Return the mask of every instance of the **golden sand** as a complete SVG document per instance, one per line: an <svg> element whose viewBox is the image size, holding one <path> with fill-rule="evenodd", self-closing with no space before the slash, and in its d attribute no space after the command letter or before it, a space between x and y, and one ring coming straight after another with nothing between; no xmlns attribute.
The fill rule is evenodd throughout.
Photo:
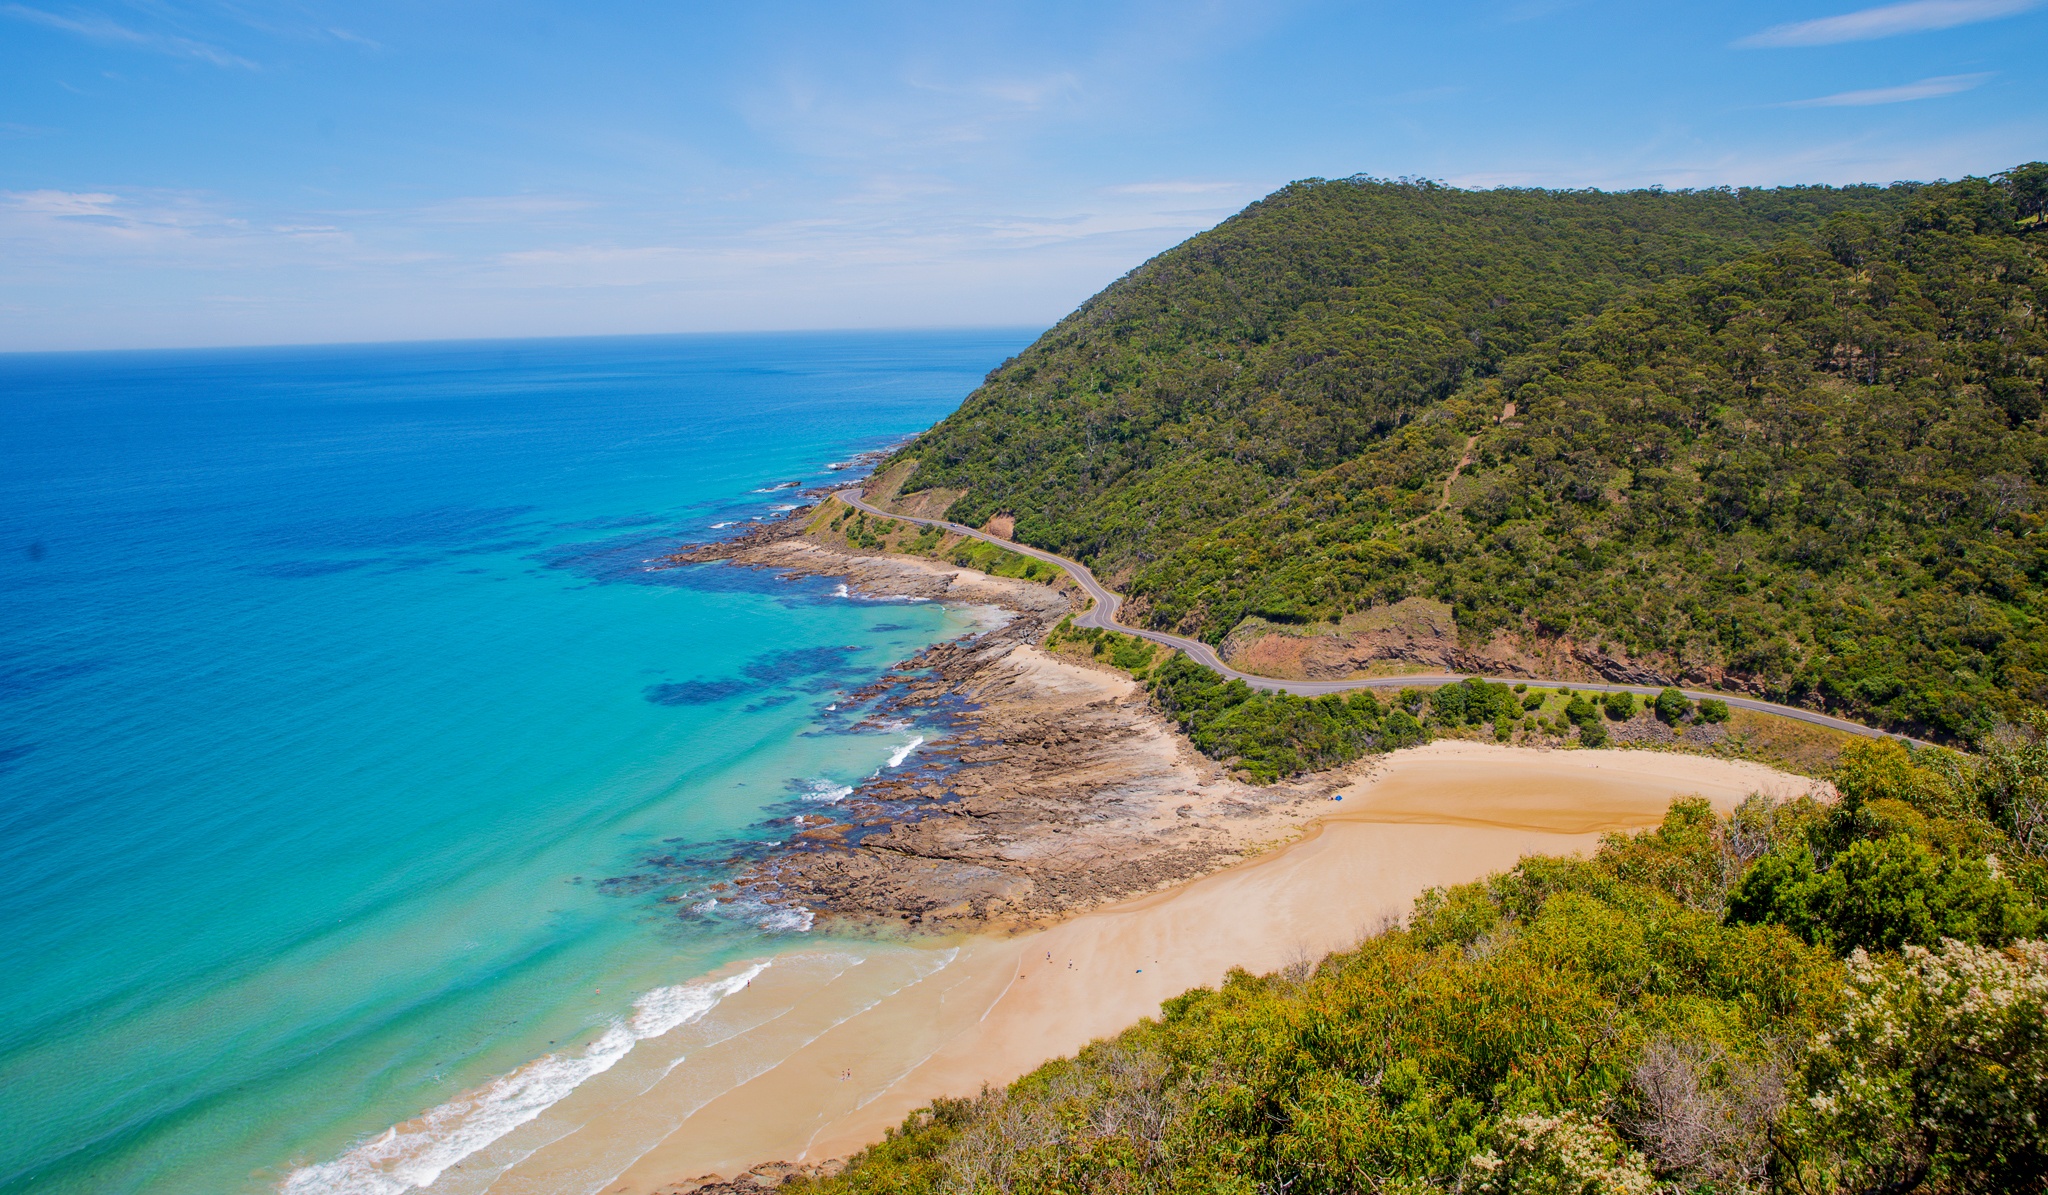
<svg viewBox="0 0 2048 1195"><path fill-rule="evenodd" d="M654 1192L706 1174L732 1175L764 1161L820 1161L854 1152L935 1096L972 1095L1154 1014L1162 1001L1191 987L1215 985L1235 965L1260 973L1350 945L1404 915L1422 890L1477 879L1529 855L1585 852L1606 832L1654 826L1674 797L1698 794L1725 810L1754 790L1793 796L1811 782L1755 764L1653 752L1533 750L1442 742L1386 757L1369 778L1351 785L1304 838L1234 868L1025 935L913 946L814 944L789 952L717 1011L718 1021L747 1028L695 1050L665 1075L586 1098L609 1105L580 1110L584 1126L550 1141L531 1140L524 1157L487 1185L490 1192Z"/></svg>

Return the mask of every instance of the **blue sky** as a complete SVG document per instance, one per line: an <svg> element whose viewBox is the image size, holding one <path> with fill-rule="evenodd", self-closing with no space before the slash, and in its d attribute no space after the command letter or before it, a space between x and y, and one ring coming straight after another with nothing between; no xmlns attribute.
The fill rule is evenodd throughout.
<svg viewBox="0 0 2048 1195"><path fill-rule="evenodd" d="M1515 0L1462 3L606 3L385 3L0 0L0 350L762 329L1045 324L1138 263L1293 178L1420 175L1463 185L1692 186L1927 179L1988 173L2048 154L2048 0L1664 4Z"/></svg>

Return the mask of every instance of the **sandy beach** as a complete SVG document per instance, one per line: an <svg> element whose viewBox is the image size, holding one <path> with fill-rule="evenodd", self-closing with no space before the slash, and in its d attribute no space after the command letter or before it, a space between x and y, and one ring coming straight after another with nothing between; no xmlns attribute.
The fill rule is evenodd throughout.
<svg viewBox="0 0 2048 1195"><path fill-rule="evenodd" d="M676 1192L771 1161L816 1162L853 1153L933 1097L972 1094L984 1083L999 1084L1156 1012L1160 1002L1191 987L1217 984L1232 966L1263 973L1346 946L1400 918L1424 889L1476 879L1528 855L1585 852L1605 833L1654 825L1674 797L1698 793L1724 810L1755 791L1797 795L1814 782L1752 763L1643 751L1542 751L1449 741L1393 754L1345 787L1299 841L1170 889L1101 907L1046 929L1011 935L965 935L915 944L819 943L784 954L692 1031L706 1044L635 1091L577 1093L614 1106L587 1109L586 1127L538 1143L487 1187L492 1191Z"/></svg>

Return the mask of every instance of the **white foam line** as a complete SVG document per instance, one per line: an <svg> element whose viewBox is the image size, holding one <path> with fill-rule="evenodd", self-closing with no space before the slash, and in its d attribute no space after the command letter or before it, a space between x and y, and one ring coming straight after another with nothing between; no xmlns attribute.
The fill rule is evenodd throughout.
<svg viewBox="0 0 2048 1195"><path fill-rule="evenodd" d="M958 1033L933 1045L932 1049L897 1070L894 1076L865 1095L857 1098L852 1111L857 1111L893 1089L958 1037ZM808 1137L799 1160L808 1156L819 1135L831 1127L837 1118L828 1116ZM904 986L904 990L919 983L942 970L958 957L959 949L954 948L947 953L945 960L931 972Z"/></svg>
<svg viewBox="0 0 2048 1195"><path fill-rule="evenodd" d="M833 785L828 781L818 781L816 786L805 792L801 799L807 802L822 804L836 804L854 793L853 786Z"/></svg>
<svg viewBox="0 0 2048 1195"><path fill-rule="evenodd" d="M890 758L888 762L888 767L893 768L900 767L912 752L925 741L922 736L918 736L898 749Z"/></svg>
<svg viewBox="0 0 2048 1195"><path fill-rule="evenodd" d="M759 1022L721 1034L705 1037L696 1048L700 1051L714 1047L742 1034L753 1033L772 1024L793 1013L801 1005L798 1001ZM823 955L815 956L832 960L843 960L843 964L829 975L820 986L820 990L835 983L849 971L867 961L865 957L854 955ZM688 1055L679 1055L665 1066L658 1075L642 1088L640 1094L644 1095L676 1068L688 1059Z"/></svg>
<svg viewBox="0 0 2048 1195"><path fill-rule="evenodd" d="M580 1132L589 1124L565 1124L499 1166L492 1181L548 1148ZM709 1049L743 1034L755 1032L772 1024L795 1011L798 1005L794 1004L757 1023L705 1036L698 1043L693 1052ZM843 977L845 972L865 962L865 957L842 954L813 954L804 956L843 963L824 980L825 987ZM679 1054L638 1090L638 1095L645 1095L690 1057L686 1054Z"/></svg>
<svg viewBox="0 0 2048 1195"><path fill-rule="evenodd" d="M982 1024L993 1011L1008 995L1016 983L1022 975L1022 966L1021 964L1001 993L985 1007L983 1012L976 1022Z"/></svg>
<svg viewBox="0 0 2048 1195"><path fill-rule="evenodd" d="M610 1069L639 1043L699 1019L770 966L773 959L759 962L728 978L659 988L638 998L629 1017L614 1022L579 1055L548 1054L349 1150L333 1161L294 1170L279 1186L284 1195L394 1195L431 1185L447 1169L540 1115L587 1080Z"/></svg>
<svg viewBox="0 0 2048 1195"><path fill-rule="evenodd" d="M730 1086L691 1105L676 1122L676 1127L707 1105L736 1091L787 1062L797 1054L838 1027L874 1008L883 1002L925 981L946 968L956 959L960 951L956 947L947 950L932 969L916 975L907 983L883 993L820 1029L813 1035L802 1040L781 1057L758 1067ZM616 1173L602 1183L586 1189L586 1195L595 1195L615 1182L645 1155L645 1151L631 1159Z"/></svg>

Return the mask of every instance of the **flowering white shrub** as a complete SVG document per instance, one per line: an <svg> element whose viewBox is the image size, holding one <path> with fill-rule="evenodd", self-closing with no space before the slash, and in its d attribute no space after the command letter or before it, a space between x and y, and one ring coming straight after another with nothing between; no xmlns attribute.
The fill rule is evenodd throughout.
<svg viewBox="0 0 2048 1195"><path fill-rule="evenodd" d="M1651 1195L1658 1187L1642 1159L1624 1146L1606 1124L1571 1110L1556 1116L1524 1115L1505 1120L1497 1127L1492 1148L1469 1159L1461 1188L1479 1195Z"/></svg>
<svg viewBox="0 0 2048 1195"><path fill-rule="evenodd" d="M1901 956L1872 957L1859 950L1848 959L1849 984L1837 1026L1813 1042L1809 1117L1802 1129L1832 1158L1837 1183L1845 1190L1910 1189L1924 1181L1944 1189L1968 1191L2040 1191L2048 1174L2048 943L2026 940L1998 950L1948 940L1935 950L1909 946Z"/></svg>

